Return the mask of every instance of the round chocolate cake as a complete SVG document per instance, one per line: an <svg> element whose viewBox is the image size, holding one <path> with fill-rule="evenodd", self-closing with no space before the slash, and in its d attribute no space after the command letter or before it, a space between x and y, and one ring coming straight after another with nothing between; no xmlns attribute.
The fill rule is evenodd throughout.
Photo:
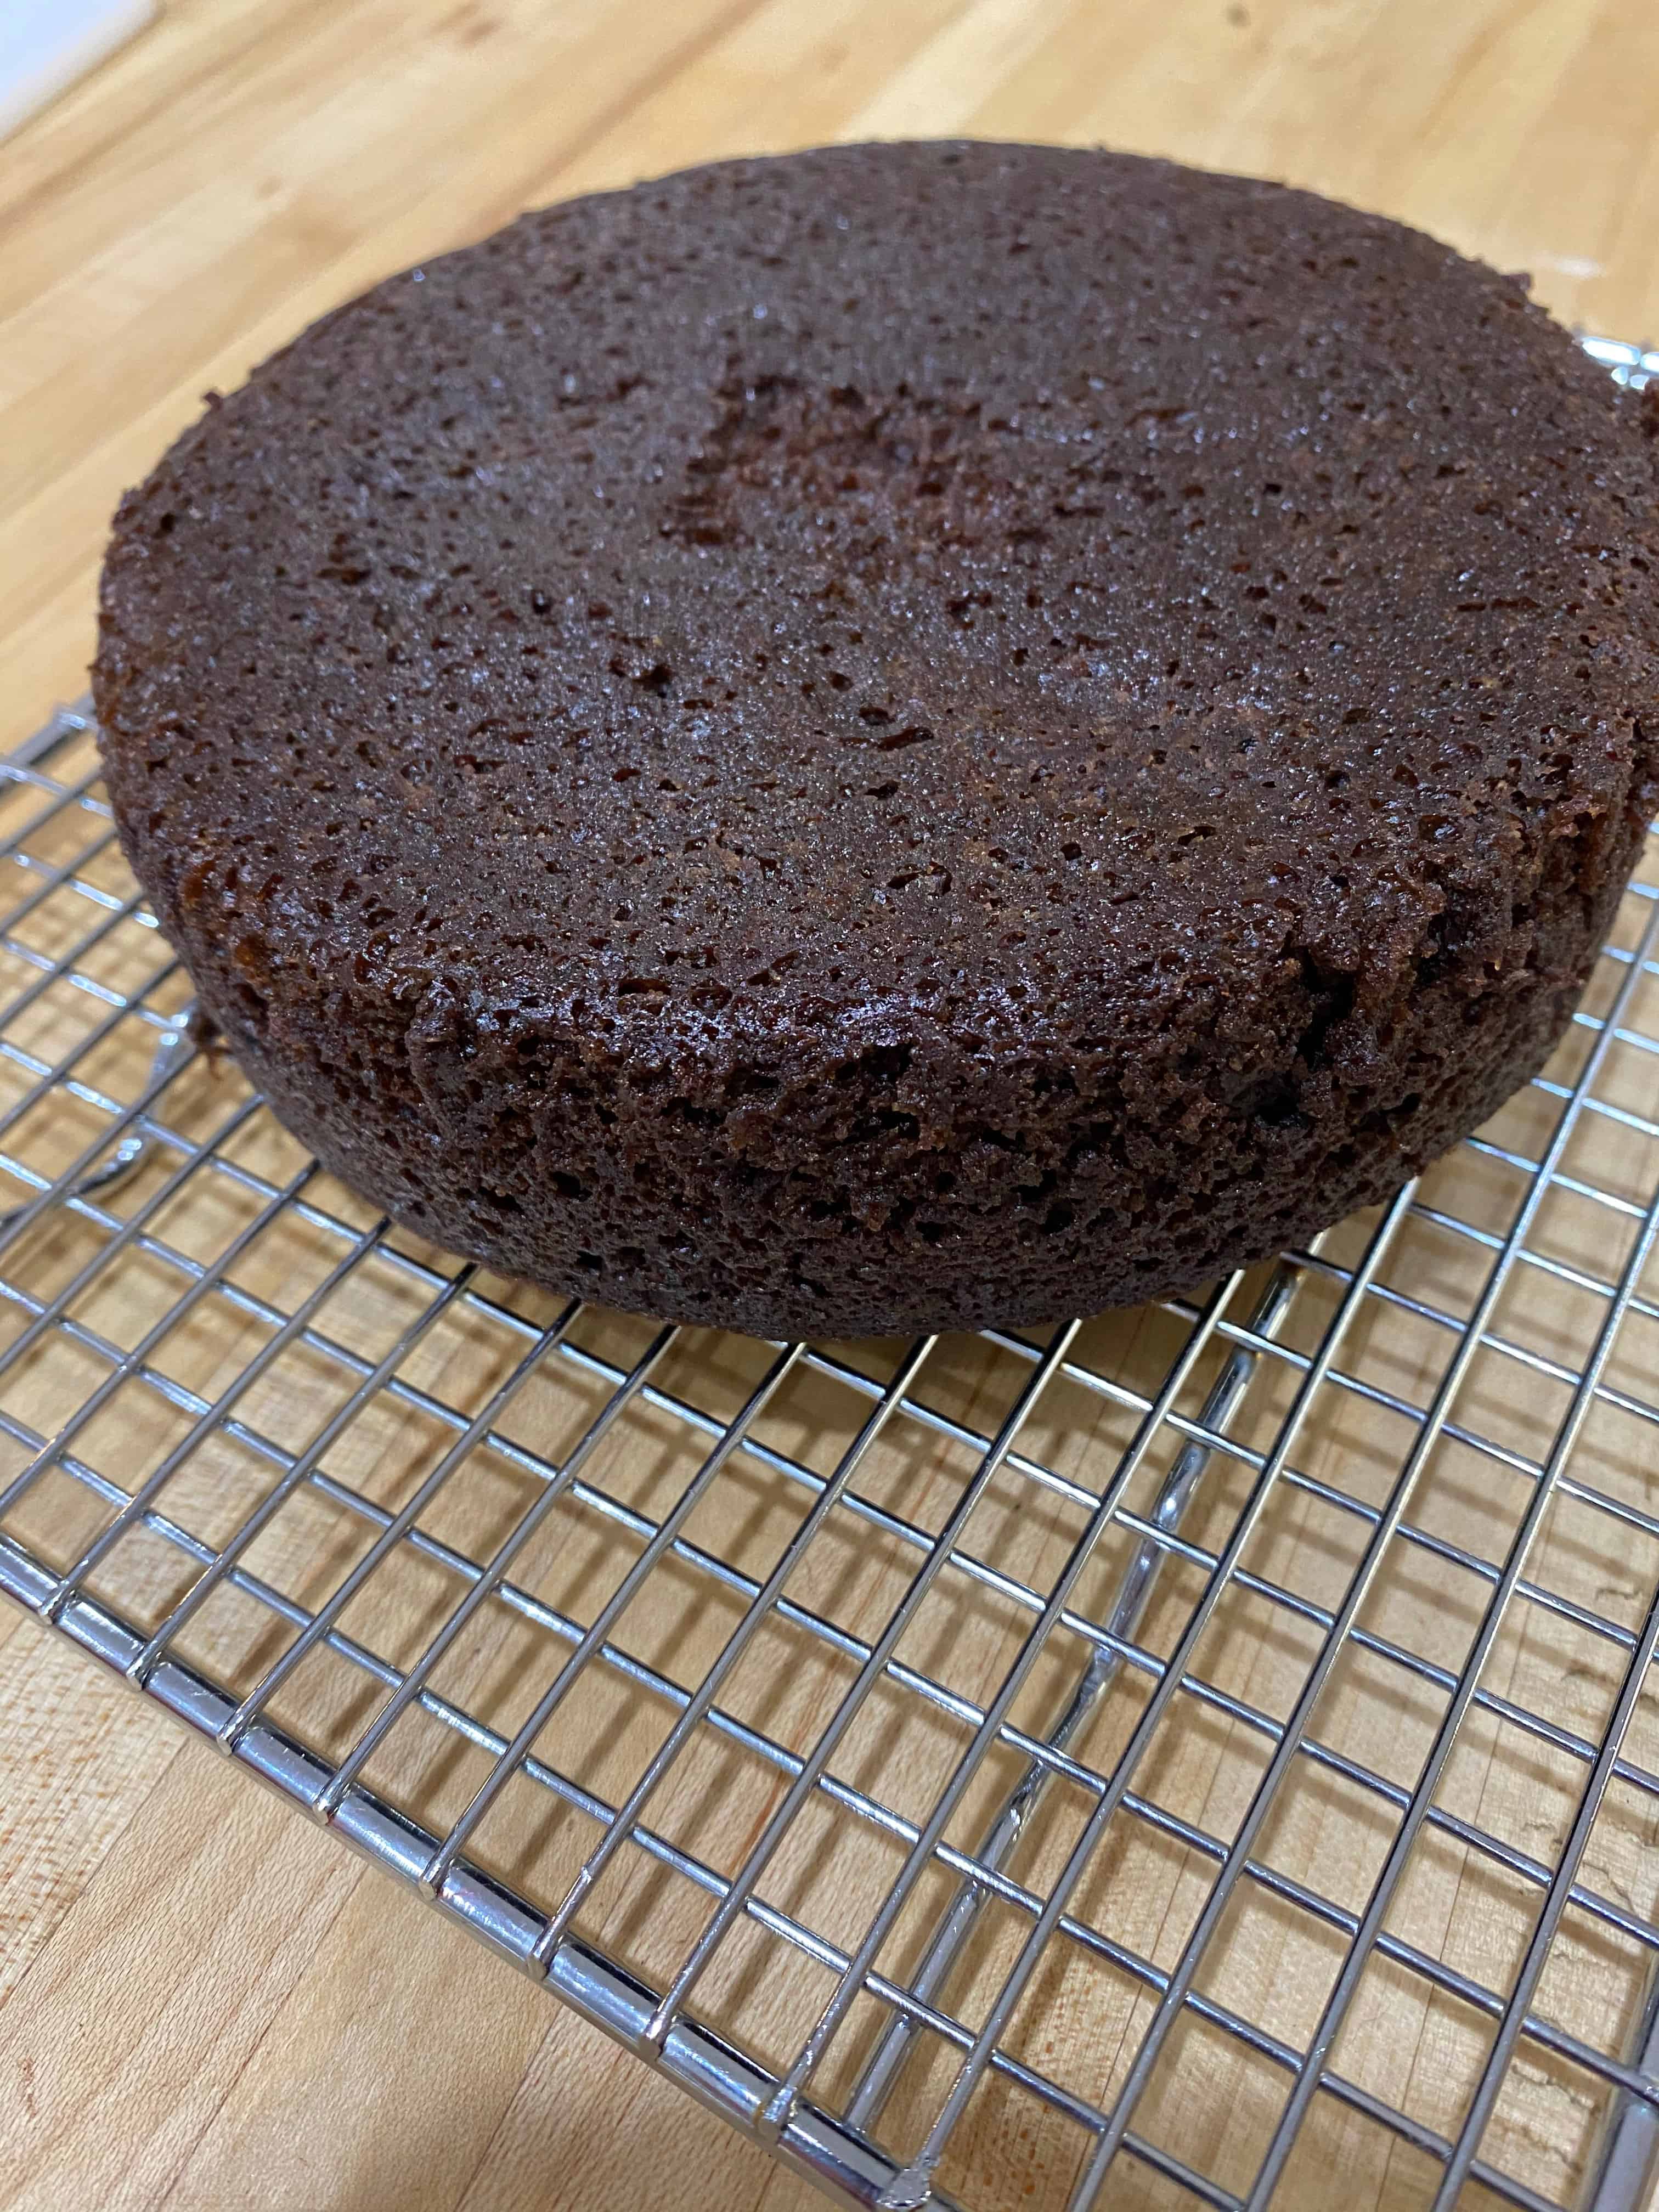
<svg viewBox="0 0 1659 2212"><path fill-rule="evenodd" d="M961 143L853 147L713 167L528 216L487 241L394 278L322 321L204 415L120 508L105 574L95 695L122 839L207 1012L283 1118L351 1186L435 1241L565 1292L779 1337L1024 1322L1189 1289L1382 1197L1475 1126L1542 1063L1569 1017L1655 806L1659 704L1656 453L1629 402L1509 277L1389 222L1288 190L1105 153Z"/></svg>

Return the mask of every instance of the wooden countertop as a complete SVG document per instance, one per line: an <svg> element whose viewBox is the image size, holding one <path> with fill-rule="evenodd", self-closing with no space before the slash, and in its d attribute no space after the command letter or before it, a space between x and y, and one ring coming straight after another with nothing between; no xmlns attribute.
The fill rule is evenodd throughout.
<svg viewBox="0 0 1659 2212"><path fill-rule="evenodd" d="M521 207L718 155L836 138L957 132L1112 143L1291 179L1418 222L1505 268L1523 268L1562 317L1620 337L1659 334L1659 267L1650 223L1659 186L1659 10L1616 0L714 0L652 9L587 0L168 0L158 27L0 148L0 631L6 660L0 745L15 743L85 682L96 563L109 510L200 403L323 310L398 265L489 229ZM682 2096L209 1756L35 1624L0 1612L0 2199L25 2206L459 2208L793 2208L819 2200ZM412 2058L434 2013L447 2023L442 2066Z"/></svg>

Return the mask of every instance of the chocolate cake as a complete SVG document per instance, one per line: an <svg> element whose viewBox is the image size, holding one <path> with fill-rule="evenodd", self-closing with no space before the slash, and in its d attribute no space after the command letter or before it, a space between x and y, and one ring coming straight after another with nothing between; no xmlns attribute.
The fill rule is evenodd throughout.
<svg viewBox="0 0 1659 2212"><path fill-rule="evenodd" d="M1656 450L1630 403L1508 276L1392 222L1293 191L1101 152L963 143L852 147L711 167L527 216L486 241L393 278L318 324L205 414L120 507L105 574L95 692L116 814L131 860L236 1058L324 1163L401 1222L509 1273L658 1314L780 1336L1026 1322L1190 1289L1382 1197L1473 1128L1540 1066L1569 1018L1655 805L1659 695Z"/></svg>

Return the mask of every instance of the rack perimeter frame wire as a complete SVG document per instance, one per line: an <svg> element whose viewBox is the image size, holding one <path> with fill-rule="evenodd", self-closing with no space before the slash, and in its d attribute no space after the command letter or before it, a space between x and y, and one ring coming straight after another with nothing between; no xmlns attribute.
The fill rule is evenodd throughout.
<svg viewBox="0 0 1659 2212"><path fill-rule="evenodd" d="M840 1348L770 1346L729 1411L710 1411L670 1375L679 1330L641 1334L623 1355L582 1337L580 1304L527 1316L476 1269L410 1251L386 1224L343 1218L313 1163L275 1181L236 1156L265 1108L242 1087L209 1137L168 1119L181 1077L200 1064L183 980L119 862L82 708L64 711L0 765L0 798L25 803L0 848L18 889L0 924L0 951L18 985L0 1011L0 1173L18 1192L0 1227L0 1589L672 2079L849 2206L1004 2211L948 2176L952 2144L988 2081L1042 2106L1076 2136L1066 2204L1110 2206L1132 2168L1146 2202L1263 2212L1320 2098L1415 2154L1419 2202L1642 2212L1659 2177L1659 1920L1607 1891L1588 1854L1610 1789L1659 1808L1659 1776L1628 1749L1659 1640L1659 1557L1638 1613L1613 1619L1528 1576L1547 1517L1565 1499L1659 1543L1659 1500L1613 1497L1574 1470L1585 1425L1605 1406L1646 1425L1659 1480L1659 1401L1611 1378L1625 1322L1659 1322L1659 1151L1643 1187L1606 1190L1585 1168L1586 1127L1659 1144L1659 1119L1598 1094L1611 1054L1659 1052L1638 1010L1659 968L1659 878L1632 886L1634 942L1608 949L1604 1010L1579 1014L1577 1073L1532 1086L1553 1117L1534 1158L1483 1136L1468 1149L1524 1174L1504 1229L1479 1229L1408 1186L1344 1261L1327 1242L1169 1315L1179 1326L1145 1386L1092 1365L1079 1321L1036 1341L993 1330L983 1341L1016 1380L984 1425L922 1394L937 1346L918 1342L873 1375ZM1344 2026L1379 1960L1486 2023L1454 2128L1445 2132L1338 2069ZM1284 2099L1230 2180L1201 2170L1135 2124L1182 2024L1199 2024L1284 2078ZM1427 1830L1522 1885L1532 1915L1495 1990L1390 1924L1418 1839ZM1062 1942L1113 1969L1145 2003L1109 2094L1085 2096L1016 2050L1009 2027ZM1289 2039L1201 1986L1237 1898L1272 1897L1340 1943L1300 2039ZM1346 1905L1259 1855L1289 1775L1311 1764L1369 1796L1394 1823L1364 1900ZM1127 1816L1209 1869L1209 1887L1164 1966L1096 1927L1079 1902L1105 1836ZM1448 1807L1442 1787L1474 1717L1545 1747L1581 1778L1544 1856ZM836 1941L763 1893L803 1813L823 1802L901 1854L852 1936ZM1322 1741L1311 1724L1335 1671L1357 1652L1379 1657L1445 1699L1408 1784ZM1521 2051L1577 2070L1600 2100L1565 2196L1482 2154ZM1612 1646L1606 1714L1590 1730L1493 1689L1484 1671L1519 1601ZM1230 1837L1139 1788L1147 1752L1182 1698L1267 1747ZM723 1871L652 1822L690 1747L706 1731L759 1760L775 1789L739 1863ZM694 2008L736 1929L750 1928L819 1972L786 2058L766 2059ZM689 1885L711 1909L674 1971L644 1976L574 1923L628 1852ZM559 1714L605 1671L669 1714L667 1730L611 1799L538 1753ZM892 1683L964 1732L912 1815L837 1769L836 1754ZM729 1698L746 1661L784 1620L854 1671L845 1695L796 1747L738 1714ZM1484 1595L1460 1665L1441 1665L1365 1620L1383 1560L1404 1542L1414 1560L1473 1577ZM1194 1662L1221 1608L1243 1593L1315 1638L1283 1715L1206 1679ZM433 1686L482 1615L548 1634L564 1656L510 1729ZM692 1684L616 1640L637 1594L669 1564L730 1597L738 1616ZM1538 2002L1568 1912L1625 1941L1642 1980L1607 2050ZM1449 1443L1522 1480L1528 1498L1498 1560L1410 1519L1426 1465ZM917 1662L911 1637L947 1573L1011 1606L1018 1630L988 1695L969 1696ZM589 1620L560 1611L513 1574L573 1500L640 1547ZM589 1826L555 1898L538 1903L468 1848L522 1779ZM905 1560L890 1605L867 1634L789 1593L808 1550L844 1514ZM362 1778L408 1715L423 1715L482 1758L481 1776L442 1825L425 1825ZM1289 1491L1358 1520L1364 1546L1323 1601L1247 1565L1269 1510ZM323 1498L360 1525L367 1547L315 1604L286 1595L249 1564L273 1525L301 1496ZM1404 1421L1409 1438L1379 1496L1358 1499L1294 1460L1311 1413L1341 1395ZM418 1653L394 1662L342 1622L390 1561L410 1553L443 1571L459 1589ZM763 1572L703 1547L698 1516L737 1462L770 1472L801 1509ZM324 1463L368 1407L437 1425L444 1446L416 1487L392 1505ZM1559 1416L1522 1450L1457 1419L1470 1363L1492 1349L1565 1393ZM696 1440L696 1467L665 1510L641 1510L588 1476L647 1407ZM906 1425L968 1455L937 1529L862 1491L881 1441ZM410 1378L410 1355L459 1312L477 1312L514 1348L500 1378L469 1411ZM1008 1478L1075 1516L1042 1580L969 1548L966 1532ZM324 1751L271 1712L316 1654L339 1659L385 1698L343 1750ZM479 1558L422 1517L478 1452L524 1475L529 1501ZM1443 1350L1420 1406L1364 1377L1350 1355L1356 1320L1381 1306L1440 1329ZM1577 1366L1499 1334L1494 1318L1512 1277L1526 1272L1600 1303ZM209 1540L172 1516L172 1489L198 1453L228 1439L263 1467L264 1486L235 1526ZM1421 1219L1465 1238L1485 1269L1463 1316L1390 1286L1388 1261L1405 1224ZM226 1593L250 1601L293 1639L235 1682L180 1655L178 1641ZM347 1394L300 1444L275 1442L252 1416L260 1385L299 1349L332 1364ZM131 1386L151 1394L184 1428L154 1466L126 1483L87 1456L100 1418ZM168 1375L159 1352L192 1314L222 1309L270 1333L211 1393ZM808 1375L848 1394L858 1413L830 1466L765 1437L768 1415ZM1115 1445L1066 1469L1024 1443L1057 1378L1123 1418ZM1530 1244L1540 1207L1559 1190L1605 1207L1626 1241L1615 1269L1589 1271ZM333 1255L307 1295L284 1310L237 1280L237 1265L278 1226L300 1221ZM422 1302L376 1357L331 1335L331 1299L373 1264ZM530 1379L552 1365L599 1393L580 1430L556 1457L503 1426ZM113 1264L142 1259L179 1285L136 1342L125 1346L87 1317ZM238 1233L204 1260L161 1234L171 1206L216 1177L252 1208ZM58 1343L102 1374L52 1428L32 1426L13 1385ZM137 1534L176 1556L183 1579L138 1618L109 1589L110 1565ZM974 2019L944 2002L994 1908L1017 1928ZM96 1510L54 1557L20 1521L57 1480ZM1083 1803L1038 1888L1008 1870L1064 1788ZM27 1043L27 1021L64 990L88 1002L91 1021L56 1058ZM85 1143L42 1167L21 1135L44 1101L73 1105ZM901 2142L884 2123L924 2039L943 2059ZM1133 1679L1139 1696L1109 1766L1084 1753L1104 1702ZM1190 1512L1222 1465L1240 1486L1220 1540L1196 1541ZM1161 1652L1138 1640L1171 1565L1195 1577ZM1065 1635L1084 1655L1036 1727L1021 1702ZM1659 378L1659 352L1591 337L1584 345L1624 384ZM42 1271L38 1243L65 1222L98 1239L79 1267ZM127 1097L97 1080L98 1054L119 1034L144 1042ZM828 2054L860 2006L866 2027L840 2092L817 2092ZM100 977L100 955L145 932L150 952L130 982ZM1232 1426L1267 1376L1282 1395L1256 1444ZM1315 1338L1296 1346L1297 1298L1313 1287L1328 1299ZM1102 1601L1080 1596L1109 1539L1123 1555ZM68 909L84 923L44 950L25 926ZM880 1964L913 1905L914 1939L902 1974ZM951 1840L976 1791L973 1844ZM135 1212L110 1207L149 1177Z"/></svg>

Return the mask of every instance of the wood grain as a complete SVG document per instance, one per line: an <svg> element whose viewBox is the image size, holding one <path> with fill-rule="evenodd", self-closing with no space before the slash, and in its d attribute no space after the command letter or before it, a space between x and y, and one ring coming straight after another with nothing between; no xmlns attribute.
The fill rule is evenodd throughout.
<svg viewBox="0 0 1659 2212"><path fill-rule="evenodd" d="M488 229L522 206L712 156L836 138L954 132L1115 143L1291 178L1413 220L1534 280L1561 315L1626 337L1659 331L1659 276L1644 219L1659 179L1659 15L1616 0L696 0L646 15L604 0L173 0L155 29L0 149L0 614L8 665L0 744L14 743L83 683L96 564L110 507L200 404L311 319L384 272ZM0 2203L451 2211L804 2208L812 2192L423 1908L255 1790L56 1638L0 1612ZM1487 2029L1454 1997L1379 1961L1338 2051L1350 2077L1450 2131ZM1091 2098L1120 2081L1148 2010L1146 1992L1073 1948L1040 1975L1011 2039L1032 2064ZM1414 1860L1398 1924L1493 1988L1513 1972L1533 1901L1443 1832ZM1111 1830L1076 1909L1167 1969L1200 1911L1211 1874L1203 1856L1127 1820ZM1483 1717L1446 1774L1442 1803L1538 1858L1559 1850L1583 1774ZM1272 2078L1220 2039L1182 2057L1210 2085L1200 2104L1155 2081L1139 2125L1232 2186L1245 2186L1273 2116ZM1297 1774L1259 1845L1271 1864L1357 1910L1390 1833L1373 1800L1327 1771ZM1294 2039L1311 2027L1340 1948L1252 1891L1209 1994ZM1369 2121L1322 2100L1281 2197L1296 2212L1344 2197L1395 2212L1428 2202L1434 2169ZM1077 2142L1034 2100L997 2084L975 2106L951 2185L984 2203L1061 2203ZM1224 1840L1267 1756L1259 1733L1187 1698L1136 1784ZM1499 1642L1487 1686L1597 1733L1618 1656L1535 1607ZM963 1730L893 1692L837 1770L908 1818L921 1817L962 1749ZM1582 2177L1595 2137L1584 2075L1536 2065L1504 2104L1491 2152L1551 2190ZM783 1856L768 1896L852 1941L898 1862L827 1818ZM1241 1591L1219 1613L1199 1668L1218 1692L1282 1717L1317 1637ZM990 1695L1030 1622L973 1583L941 1589L903 1656L965 1698ZM726 1747L690 1764L653 1815L684 1848L734 1863L782 1787ZM1339 1604L1367 1531L1302 1489L1279 1498L1249 1554L1251 1571L1317 1606ZM736 1716L804 1750L848 1684L846 1666L780 1626L729 1686ZM1350 1656L1319 1708L1323 1735L1409 1784L1440 1708ZM1659 1571L1642 1539L1611 1561L1602 1528L1565 1504L1553 1515L1534 1571L1568 1600L1633 1622ZM1409 1554L1380 1580L1366 1626L1412 1650L1443 1655L1472 1638L1488 1587ZM708 1905L632 1862L582 1924L647 1974L671 1969ZM857 1635L886 1618L911 1557L852 1525L830 1529L797 1595ZM1321 1412L1297 1463L1375 1504L1398 1467L1410 1423L1352 1392ZM1549 1970L1553 2016L1616 2041L1639 2000L1641 1966L1583 1919ZM1422 1504L1432 1532L1501 1560L1528 1490L1449 1444ZM1040 1590L1078 1533L1075 1507L1008 1480L986 1498L973 1546ZM330 1468L392 1510L450 1433L404 1401L355 1424ZM623 1789L665 1725L651 1699L619 1694L562 1723L558 1763L597 1791ZM732 1631L736 1601L694 1582L664 1583L629 1631L645 1662L690 1681ZM634 1552L573 1510L521 1565L544 1601L588 1620ZM1460 1402L1468 1425L1535 1455L1565 1401L1547 1371L1483 1354ZM808 1999L758 1939L705 1998L757 2051L787 2055ZM526 1629L491 1617L490 1634L459 1644L443 1687L507 1729L547 1654ZM1421 1407L1446 1343L1395 1306L1360 1316L1343 1348L1355 1381ZM313 1604L367 1541L364 1527L302 1500L260 1552L259 1569ZM799 1488L749 1472L720 1492L703 1540L761 1576L803 1509ZM1586 1357L1602 1306L1523 1267L1499 1310L1511 1340L1571 1369ZM345 1388L337 1364L296 1352L238 1410L272 1452L298 1449ZM441 1821L478 1778L452 1739L398 1731L371 1777L415 1815ZM506 1879L556 1893L593 1831L514 1798L485 1854ZM500 1329L459 1310L424 1344L410 1380L455 1406L478 1403L512 1353ZM696 1440L655 1416L595 1483L632 1511L658 1515L696 1468ZM1066 1385L1028 1440L1042 1463L1078 1479L1127 1439L1123 1407ZM1599 1824L1585 1877L1650 1917L1659 1881L1645 1802L1632 1796ZM884 1506L935 1527L961 1485L961 1462L915 1437L878 1455L866 1485ZM167 1373L211 1399L263 1335L213 1300L167 1339ZM270 1457L221 1442L169 1499L209 1540L270 1480ZM1467 1312L1490 1255L1478 1243L1412 1232L1387 1279L1401 1292ZM159 1461L181 1429L136 1386L77 1448L124 1481ZM1534 1243L1595 1276L1616 1273L1629 1216L1561 1194ZM376 1649L412 1656L455 1594L414 1568L352 1625ZM179 1291L163 1267L134 1258L76 1310L127 1345ZM963 1424L994 1427L1014 1369L971 1346L945 1347L927 1384ZM260 1240L239 1281L285 1310L317 1285L338 1248L285 1230ZM64 1351L6 1378L6 1409L48 1431L96 1376ZM320 1744L349 1744L373 1708L343 1668L296 1685L289 1714ZM331 1312L370 1359L409 1316L408 1284L369 1267ZM1652 1505L1648 1435L1597 1410L1585 1479ZM524 1506L509 1469L493 1464L439 1533L482 1555ZM193 1626L196 1656L234 1680L270 1661L270 1622L224 1608ZM848 1415L822 1378L785 1398L769 1434L815 1465ZM1098 1324L1090 1344L1109 1372L1154 1376L1179 1334L1166 1316ZM228 1184L167 1218L173 1243L210 1263L256 1208ZM1653 1146L1635 1131L1598 1123L1591 1181L1639 1206L1654 1187ZM123 1603L155 1620L185 1587L176 1553L137 1540L121 1555ZM1500 1161L1462 1162L1452 1210L1501 1236L1518 1186ZM992 1914L949 1996L966 2019L1006 1967L1023 1923ZM1076 1838L1083 1803L1054 1790L1018 1865L1039 1893ZM592 1418L593 1392L562 1370L526 1398L538 1449ZM18 1529L61 1557L97 1520L67 1484ZM51 1058L86 1029L88 1003L47 1000L7 1035ZM696 1382L732 1410L755 1378L757 1348L701 1346ZM1187 1534L1217 1549L1249 1486L1244 1466L1217 1470ZM29 1252L42 1285L65 1281L98 1239L63 1218ZM173 1110L199 1137L231 1110L234 1081L197 1070ZM1081 1747L1097 1762L1125 1740L1146 1692L1126 1677ZM65 1102L28 1157L52 1169L95 1133L97 1117ZM1166 1575L1142 1640L1165 1653L1181 1628L1196 1569ZM1295 1387L1289 1368L1258 1385L1240 1436L1262 1449ZM1073 1645L1037 1668L1016 1717L1036 1728L1063 1694ZM1522 1154L1547 1140L1548 1109L1535 1096L1507 1110L1503 1142ZM1650 1111L1651 1061L1611 1064L1601 1095ZM942 2045L913 2068L899 2112L923 2113L950 2074ZM155 969L154 947L125 927L106 948L107 982ZM951 1835L964 1843L1018 1764L998 1753ZM269 1127L240 1155L280 1182L301 1163ZM1299 1299L1292 1340L1310 1346L1336 1293L1315 1284ZM1129 1540L1110 1538L1078 1596L1101 1606ZM1628 1389L1651 1392L1652 1330L1616 1354ZM110 1045L107 1081L141 1080L145 1039ZM639 1331L619 1320L593 1342L626 1364ZM1176 2201L1138 2167L1123 2207ZM887 1963L913 1964L926 1922L916 1913ZM1645 1713L1641 1758L1659 1765L1659 1717ZM0 1066L0 1111L23 1086Z"/></svg>

